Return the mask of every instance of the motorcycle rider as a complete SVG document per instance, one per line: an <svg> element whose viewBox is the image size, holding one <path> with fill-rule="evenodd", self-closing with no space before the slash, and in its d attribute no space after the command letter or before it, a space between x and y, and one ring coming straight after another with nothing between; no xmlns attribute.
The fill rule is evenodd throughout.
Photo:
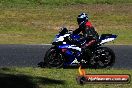
<svg viewBox="0 0 132 88"><path fill-rule="evenodd" d="M99 35L98 34L95 30L90 21L89 22L89 18L87 14L86 13L82 13L78 15L77 20L79 26L80 27L73 31L73 34L80 34L78 33L82 32L84 38L87 40L85 44L81 47L82 49L83 50L87 48L88 50L90 46L91 48L98 40ZM90 54L90 51L89 52Z"/></svg>

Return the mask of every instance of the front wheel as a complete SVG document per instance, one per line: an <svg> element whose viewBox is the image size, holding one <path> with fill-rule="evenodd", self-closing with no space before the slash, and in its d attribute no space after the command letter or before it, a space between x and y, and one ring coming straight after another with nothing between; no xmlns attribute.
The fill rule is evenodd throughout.
<svg viewBox="0 0 132 88"><path fill-rule="evenodd" d="M115 61L115 55L112 49L111 49L107 47L99 47L99 48L95 50L94 55L90 60L90 62L89 63L91 68L108 68L112 67Z"/></svg>
<svg viewBox="0 0 132 88"><path fill-rule="evenodd" d="M44 59L44 61L47 67L52 68L61 68L62 67L64 62L62 54L56 49L58 48L53 47L49 49L46 53Z"/></svg>

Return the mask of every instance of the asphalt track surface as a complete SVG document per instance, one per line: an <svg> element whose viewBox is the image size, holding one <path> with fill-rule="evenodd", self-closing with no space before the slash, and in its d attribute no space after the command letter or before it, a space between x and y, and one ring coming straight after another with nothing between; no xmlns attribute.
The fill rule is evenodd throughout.
<svg viewBox="0 0 132 88"><path fill-rule="evenodd" d="M52 46L48 45L0 45L0 67L15 67L13 66L22 67L37 67L38 65L38 63L43 62L43 59L45 55L45 52ZM132 45L113 45L111 46L109 45L106 47L110 47L114 51L116 56L116 60L114 65L113 68L126 69L132 69Z"/></svg>

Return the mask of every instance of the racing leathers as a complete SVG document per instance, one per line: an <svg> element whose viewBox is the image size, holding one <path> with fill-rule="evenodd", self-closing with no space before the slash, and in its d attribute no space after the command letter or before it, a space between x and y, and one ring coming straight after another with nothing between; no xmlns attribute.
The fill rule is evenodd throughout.
<svg viewBox="0 0 132 88"><path fill-rule="evenodd" d="M86 21L88 22L85 22L80 25L79 24L79 28L73 31L73 34L79 34L81 31L83 33L83 37L86 39L86 43L82 46L81 45L82 50L86 49L86 47L89 51L89 55L91 56L91 50L89 49L90 47L95 45L95 44L98 40L99 35L98 34L95 30L91 23L92 22Z"/></svg>
<svg viewBox="0 0 132 88"><path fill-rule="evenodd" d="M73 30L73 34L80 34L78 33L82 32L84 37L87 41L83 47L82 45L82 48L85 47L91 46L97 42L98 41L98 37L99 37L97 32L95 30L91 23L91 22L88 21L84 23L78 26L80 27L74 31Z"/></svg>

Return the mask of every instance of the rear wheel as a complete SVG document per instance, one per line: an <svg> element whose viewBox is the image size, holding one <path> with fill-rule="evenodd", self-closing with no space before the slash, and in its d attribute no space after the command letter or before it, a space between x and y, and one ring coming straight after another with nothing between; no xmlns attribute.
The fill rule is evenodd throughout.
<svg viewBox="0 0 132 88"><path fill-rule="evenodd" d="M90 59L89 64L91 68L108 68L112 67L115 61L115 55L112 49L111 49L107 47L100 47L97 49L96 50L93 57Z"/></svg>
<svg viewBox="0 0 132 88"><path fill-rule="evenodd" d="M47 67L52 68L61 68L62 67L64 62L62 54L54 47L51 48L47 51L45 56L44 61Z"/></svg>

